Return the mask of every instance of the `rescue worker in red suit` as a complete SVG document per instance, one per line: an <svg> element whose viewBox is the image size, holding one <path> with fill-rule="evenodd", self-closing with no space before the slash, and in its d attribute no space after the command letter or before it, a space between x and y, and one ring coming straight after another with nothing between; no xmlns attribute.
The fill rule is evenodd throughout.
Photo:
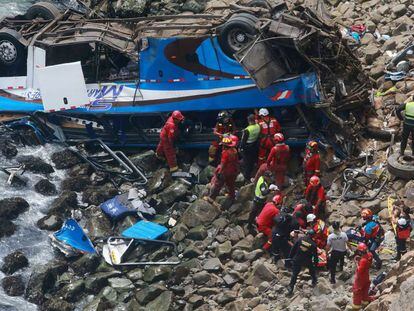
<svg viewBox="0 0 414 311"><path fill-rule="evenodd" d="M310 178L313 176L320 176L320 156L318 150L318 143L314 141L310 141L309 143L308 141L305 151L305 156L303 162L303 168L304 172L303 173L305 186L309 184Z"/></svg>
<svg viewBox="0 0 414 311"><path fill-rule="evenodd" d="M275 179L275 183L281 190L284 185L286 174L290 157L290 150L289 146L285 144L284 140L284 135L281 133L275 133L274 138L275 146L271 150L269 155L267 159L267 168L272 171Z"/></svg>
<svg viewBox="0 0 414 311"><path fill-rule="evenodd" d="M272 242L272 229L274 225L274 219L280 212L280 207L282 203L283 199L282 195L278 194L273 197L272 201L267 203L263 208L259 215L257 216L256 221L258 231L263 233L268 239L266 243L264 244L263 248L266 250L270 249Z"/></svg>
<svg viewBox="0 0 414 311"><path fill-rule="evenodd" d="M174 111L168 119L165 124L161 131L160 136L160 141L156 150L156 154L158 158L164 159L165 158L172 173L178 170L177 160L176 155L176 149L173 144L178 137L179 133L179 124L184 121L184 117L180 111Z"/></svg>
<svg viewBox="0 0 414 311"><path fill-rule="evenodd" d="M230 115L227 111L221 111L218 115L216 124L214 130L214 135L218 137L211 144L208 151L209 157L209 164L217 164L218 159L220 155L220 143L225 135L229 135L233 134L234 129L234 125Z"/></svg>
<svg viewBox="0 0 414 311"><path fill-rule="evenodd" d="M313 206L313 213L319 218L323 219L325 216L326 200L326 196L324 187L320 184L320 178L317 176L312 176L306 189L304 195L305 199Z"/></svg>
<svg viewBox="0 0 414 311"><path fill-rule="evenodd" d="M313 209L311 205L305 200L301 200L301 201L297 203L292 214L294 216L295 216L299 224L302 229L306 229L307 227L307 223L306 219L309 214L313 213Z"/></svg>
<svg viewBox="0 0 414 311"><path fill-rule="evenodd" d="M307 223L310 229L313 229L315 233L312 238L315 242L318 248L322 249L326 249L325 248L327 244L327 240L329 233L328 227L325 222L320 219L318 219L314 214L311 214L307 215Z"/></svg>
<svg viewBox="0 0 414 311"><path fill-rule="evenodd" d="M360 310L364 307L376 298L372 296L369 296L370 280L369 274L369 270L372 264L373 256L368 250L368 246L364 243L359 243L356 252L357 257L355 257L357 265L354 281L353 288L353 301L352 310Z"/></svg>
<svg viewBox="0 0 414 311"><path fill-rule="evenodd" d="M238 153L236 147L238 144L238 139L236 135L231 135L228 137L224 137L222 141L223 150L221 157L221 161L217 168L216 167L215 173L211 181L212 186L210 190L210 194L207 200L212 203L213 203L216 198L219 194L221 189L224 185L227 187L229 197L232 199L235 199L235 184L236 178L240 171Z"/></svg>
<svg viewBox="0 0 414 311"><path fill-rule="evenodd" d="M281 132L281 127L278 121L273 117L269 115L269 111L265 108L261 108L259 111L259 120L258 125L259 123L261 129L260 133L260 137L258 159L258 167L265 163L272 147L275 145L273 140L275 134Z"/></svg>

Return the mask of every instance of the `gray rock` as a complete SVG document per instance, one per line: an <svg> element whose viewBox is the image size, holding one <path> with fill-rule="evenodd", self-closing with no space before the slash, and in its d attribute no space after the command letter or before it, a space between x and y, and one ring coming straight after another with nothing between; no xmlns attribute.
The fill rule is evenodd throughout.
<svg viewBox="0 0 414 311"><path fill-rule="evenodd" d="M61 187L63 191L71 191L80 192L87 188L90 184L91 182L89 177L87 176L76 176L74 177L69 177L64 180L63 181Z"/></svg>
<svg viewBox="0 0 414 311"><path fill-rule="evenodd" d="M135 282L142 279L143 277L143 269L139 268L137 268L133 270L128 272L127 275L127 276L131 281Z"/></svg>
<svg viewBox="0 0 414 311"><path fill-rule="evenodd" d="M215 251L216 256L222 260L227 258L230 257L231 252L232 250L232 246L230 241L227 241L223 243L218 245Z"/></svg>
<svg viewBox="0 0 414 311"><path fill-rule="evenodd" d="M200 182L202 184L208 184L213 176L214 174L215 169L214 167L209 165L210 166L205 167L201 172L199 176Z"/></svg>
<svg viewBox="0 0 414 311"><path fill-rule="evenodd" d="M180 242L184 240L187 234L188 230L188 228L183 224L181 223L174 227L173 232L173 237L172 237L175 241Z"/></svg>
<svg viewBox="0 0 414 311"><path fill-rule="evenodd" d="M369 45L368 45L365 50L365 60L366 64L370 65L371 64L375 61L375 59L381 55L381 53L380 49L373 44Z"/></svg>
<svg viewBox="0 0 414 311"><path fill-rule="evenodd" d="M168 169L164 168L161 169L156 171L151 178L148 183L147 186L149 193L158 193L160 192L166 188L171 185L172 181L171 175Z"/></svg>
<svg viewBox="0 0 414 311"><path fill-rule="evenodd" d="M150 311L169 311L172 306L173 298L173 293L170 291L165 291L155 299L149 303L145 306L145 310Z"/></svg>
<svg viewBox="0 0 414 311"><path fill-rule="evenodd" d="M152 284L146 287L145 287L137 292L136 292L135 296L137 300L140 304L146 304L159 296L165 291L167 290L164 285L156 284Z"/></svg>
<svg viewBox="0 0 414 311"><path fill-rule="evenodd" d="M220 291L220 289L216 288L208 288L204 287L197 290L197 292L198 295L205 297L213 295L217 295Z"/></svg>
<svg viewBox="0 0 414 311"><path fill-rule="evenodd" d="M187 238L194 240L204 240L207 236L207 231L205 227L201 225L196 227L195 227L190 230L187 235Z"/></svg>
<svg viewBox="0 0 414 311"><path fill-rule="evenodd" d="M257 296L258 292L257 288L253 286L248 286L243 290L241 295L242 295L243 298L253 298Z"/></svg>
<svg viewBox="0 0 414 311"><path fill-rule="evenodd" d="M205 261L203 265L203 269L210 272L217 272L222 270L223 268L222 264L219 258L210 258Z"/></svg>
<svg viewBox="0 0 414 311"><path fill-rule="evenodd" d="M107 301L107 300L100 295L92 300L92 301L85 306L84 305L83 311L100 311L105 310L110 306L111 306Z"/></svg>
<svg viewBox="0 0 414 311"><path fill-rule="evenodd" d="M52 196L57 194L56 186L46 179L43 179L36 183L34 187L36 192L46 196Z"/></svg>
<svg viewBox="0 0 414 311"><path fill-rule="evenodd" d="M150 266L145 270L143 280L150 283L156 282L161 280L165 280L169 278L172 272L171 268L167 266Z"/></svg>
<svg viewBox="0 0 414 311"><path fill-rule="evenodd" d="M65 300L71 302L75 302L80 300L84 293L85 285L85 281L81 279L71 282L62 288L58 293L59 297L61 297Z"/></svg>
<svg viewBox="0 0 414 311"><path fill-rule="evenodd" d="M0 200L0 218L4 218L10 220L16 219L19 215L19 214L23 213L29 209L29 205L27 201L24 199L20 197L10 197L12 198L7 198Z"/></svg>
<svg viewBox="0 0 414 311"><path fill-rule="evenodd" d="M145 152L135 155L129 157L132 162L136 165L143 168L145 171L150 172L157 170L159 167L159 162L153 150L149 150Z"/></svg>
<svg viewBox="0 0 414 311"><path fill-rule="evenodd" d="M18 151L15 145L12 141L6 140L0 147L0 148L2 155L8 159L15 157L18 153Z"/></svg>
<svg viewBox="0 0 414 311"><path fill-rule="evenodd" d="M24 164L26 170L34 173L45 174L49 174L54 172L54 170L52 166L40 158L39 157L29 156L21 156L17 158L17 159L20 164Z"/></svg>
<svg viewBox="0 0 414 311"><path fill-rule="evenodd" d="M115 187L111 184L106 184L102 186L93 186L89 187L83 191L82 197L82 201L91 205L93 205L97 206L106 201L112 198L118 194L118 190L114 188Z"/></svg>
<svg viewBox="0 0 414 311"><path fill-rule="evenodd" d="M269 264L265 263L259 261L254 264L253 269L248 278L246 282L246 284L252 285L257 287L260 284L264 281L269 281L267 282L273 281L276 277L275 273L272 271L272 267Z"/></svg>
<svg viewBox="0 0 414 311"><path fill-rule="evenodd" d="M183 252L183 256L186 258L194 258L200 256L203 252L193 244L191 244L185 248Z"/></svg>
<svg viewBox="0 0 414 311"><path fill-rule="evenodd" d="M178 267L176 268L181 267L189 269L193 269L198 270L202 268L199 260L195 258L194 258L184 262L183 261L180 265L176 266Z"/></svg>
<svg viewBox="0 0 414 311"><path fill-rule="evenodd" d="M23 279L21 275L17 275L13 276L7 276L2 279L2 286L4 290L5 293L10 296L20 296L24 294L25 286ZM1 305L0 308L1 310Z"/></svg>
<svg viewBox="0 0 414 311"><path fill-rule="evenodd" d="M42 307L43 310L54 311L73 311L74 309L74 305L64 300L54 297L53 298L45 302L43 306Z"/></svg>
<svg viewBox="0 0 414 311"><path fill-rule="evenodd" d="M99 265L101 261L101 257L96 255L86 254L84 254L84 255L72 263L71 266L76 275L83 276L88 273L96 272L95 271L96 269Z"/></svg>
<svg viewBox="0 0 414 311"><path fill-rule="evenodd" d="M82 162L80 158L72 151L69 149L65 149L65 150L53 153L51 156L51 159L57 169L68 169Z"/></svg>
<svg viewBox="0 0 414 311"><path fill-rule="evenodd" d="M48 213L49 215L53 214L61 216L65 216L70 214L70 211L77 208L78 206L77 196L76 192L73 192L65 191L57 198L53 201L51 205Z"/></svg>
<svg viewBox="0 0 414 311"><path fill-rule="evenodd" d="M202 285L208 282L211 278L210 273L209 273L205 271L201 271L193 275L193 279L194 283L198 285Z"/></svg>
<svg viewBox="0 0 414 311"><path fill-rule="evenodd" d="M188 188L188 187L179 181L176 181L168 187L158 195L165 207L170 205L179 199L185 196L187 192Z"/></svg>
<svg viewBox="0 0 414 311"><path fill-rule="evenodd" d="M89 238L112 236L112 228L111 224L109 220L101 211L98 207L93 207L84 212L84 219L86 219L85 228L87 230Z"/></svg>
<svg viewBox="0 0 414 311"><path fill-rule="evenodd" d="M0 218L0 239L4 237L10 236L13 235L16 230L16 226L12 221L2 218Z"/></svg>
<svg viewBox="0 0 414 311"><path fill-rule="evenodd" d="M108 286L104 288L100 294L106 300L110 302L118 302L118 294L116 290L109 286Z"/></svg>
<svg viewBox="0 0 414 311"><path fill-rule="evenodd" d="M60 229L63 223L63 221L61 217L51 214L53 215L48 215L43 217L37 221L37 225L41 230L56 231Z"/></svg>
<svg viewBox="0 0 414 311"><path fill-rule="evenodd" d="M264 252L263 249L257 249L245 254L245 259L251 261L253 261L263 256Z"/></svg>
<svg viewBox="0 0 414 311"><path fill-rule="evenodd" d="M194 294L189 297L188 302L195 308L197 308L203 305L204 304L204 300L202 296L200 295Z"/></svg>
<svg viewBox="0 0 414 311"><path fill-rule="evenodd" d="M367 201L361 204L361 209L366 208L371 209L374 214L380 212L381 208L381 201L380 199L376 199L372 201Z"/></svg>
<svg viewBox="0 0 414 311"><path fill-rule="evenodd" d="M237 297L237 293L234 291L227 290L217 295L216 300L220 305L224 305L230 302L235 300Z"/></svg>
<svg viewBox="0 0 414 311"><path fill-rule="evenodd" d="M220 209L217 207L209 203L204 200L198 200L194 202L187 208L182 217L182 222L190 228L196 227L200 225L207 225L211 223L220 213Z"/></svg>
<svg viewBox="0 0 414 311"><path fill-rule="evenodd" d="M135 288L133 284L129 279L125 278L115 277L117 278L112 278L108 279L109 286L110 286L118 292L123 292L132 290Z"/></svg>
<svg viewBox="0 0 414 311"><path fill-rule="evenodd" d="M184 3L183 8L183 10L188 11L190 11L196 14L203 12L206 7L207 0L188 0Z"/></svg>
<svg viewBox="0 0 414 311"><path fill-rule="evenodd" d="M3 261L3 265L2 265L0 270L6 274L12 274L17 271L28 266L29 262L27 258L22 251L16 251L12 253L11 253L4 258Z"/></svg>
<svg viewBox="0 0 414 311"><path fill-rule="evenodd" d="M225 274L227 275L224 275L223 279L225 283L226 283L228 287L231 287L238 282L239 278L237 278L230 274Z"/></svg>
<svg viewBox="0 0 414 311"><path fill-rule="evenodd" d="M89 293L94 294L98 294L101 290L103 288L108 285L108 279L112 277L120 275L120 272L114 271L112 272L106 272L96 273L88 276L85 281L85 288L88 292Z"/></svg>
<svg viewBox="0 0 414 311"><path fill-rule="evenodd" d="M391 10L395 17L399 17L406 14L407 12L407 6L404 4L398 4L393 6L392 6Z"/></svg>

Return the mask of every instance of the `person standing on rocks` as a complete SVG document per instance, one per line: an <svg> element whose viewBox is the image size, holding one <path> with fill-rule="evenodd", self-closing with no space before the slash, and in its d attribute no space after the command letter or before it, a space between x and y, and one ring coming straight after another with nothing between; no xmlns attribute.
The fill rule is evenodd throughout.
<svg viewBox="0 0 414 311"><path fill-rule="evenodd" d="M264 108L261 108L258 113L259 117L259 124L261 129L260 134L260 140L258 158L258 167L265 163L271 149L274 145L274 134L281 132L281 127L279 123L276 118L270 116L268 109Z"/></svg>
<svg viewBox="0 0 414 311"><path fill-rule="evenodd" d="M373 301L375 297L369 296L369 289L371 284L369 274L369 270L372 264L373 257L366 244L364 243L359 243L357 247L355 260L357 264L357 268L355 274L353 288L353 301L352 310L360 310L372 301Z"/></svg>
<svg viewBox="0 0 414 311"><path fill-rule="evenodd" d="M322 249L326 249L325 248L327 244L327 240L329 233L328 227L324 221L320 219L319 219L313 214L309 214L307 217L307 222L310 229L314 230L315 234L312 237L316 244L318 248Z"/></svg>
<svg viewBox="0 0 414 311"><path fill-rule="evenodd" d="M160 141L156 150L156 154L158 158L162 159L166 159L171 172L176 172L178 169L176 153L177 151L174 144L179 135L179 124L184 121L184 117L181 112L177 110L173 112L166 122L160 133Z"/></svg>
<svg viewBox="0 0 414 311"><path fill-rule="evenodd" d="M403 255L407 252L407 247L406 245L407 241L410 237L410 236L412 229L411 222L406 220L406 218L402 216L397 220L396 231L396 248L397 254L395 258L395 260L399 261Z"/></svg>
<svg viewBox="0 0 414 311"><path fill-rule="evenodd" d="M294 208L292 216L293 215L297 219L299 224L302 229L306 229L307 227L307 217L308 215L313 213L313 209L311 204L305 200L303 199L297 203Z"/></svg>
<svg viewBox="0 0 414 311"><path fill-rule="evenodd" d="M218 138L212 142L210 146L208 151L209 157L209 163L216 165L219 157L220 157L220 143L225 135L229 136L233 134L234 128L234 124L230 114L226 111L220 111L217 117L217 122L214 129L214 134Z"/></svg>
<svg viewBox="0 0 414 311"><path fill-rule="evenodd" d="M299 230L299 224L295 217L283 211L283 208L281 212L274 220L274 228L272 234L272 253L274 257L275 262L282 258L288 258L292 248L291 244L289 241L292 232ZM287 262L285 260L285 266L287 266Z"/></svg>
<svg viewBox="0 0 414 311"><path fill-rule="evenodd" d="M313 213L319 218L323 220L325 216L326 202L326 196L324 187L321 185L320 178L315 175L310 178L309 184L306 189L304 195L305 199L313 206Z"/></svg>
<svg viewBox="0 0 414 311"><path fill-rule="evenodd" d="M219 195L220 191L224 185L227 187L229 197L233 200L235 199L235 183L237 176L240 172L239 161L238 153L236 148L238 144L238 139L236 135L231 135L228 137L223 137L221 144L223 146L223 150L221 156L221 161L219 165L216 169L215 173L211 181L212 186L210 190L210 194L207 198L208 202L214 203L215 199Z"/></svg>
<svg viewBox="0 0 414 311"><path fill-rule="evenodd" d="M292 274L290 282L288 289L287 295L292 295L297 279L302 267L308 268L310 274L312 279L312 286L316 286L317 280L316 272L315 268L318 262L317 248L315 243L312 238L315 233L312 229L307 231L305 236L298 239L294 245L290 254L290 258L292 261Z"/></svg>
<svg viewBox="0 0 414 311"><path fill-rule="evenodd" d="M327 251L331 250L328 262L328 265L330 273L330 280L331 284L335 284L336 282L335 276L338 263L340 264L340 271L344 270L343 269L345 256L347 252L347 246L348 238L345 232L340 231L340 224L337 220L332 223L333 231L328 237L327 242Z"/></svg>
<svg viewBox="0 0 414 311"><path fill-rule="evenodd" d="M320 157L318 149L318 143L315 141L309 141L306 146L305 152L305 156L303 162L303 174L304 182L305 186L309 184L310 178L313 176L320 176Z"/></svg>
<svg viewBox="0 0 414 311"><path fill-rule="evenodd" d="M260 132L260 125L256 123L256 118L254 114L250 114L247 119L249 125L244 129L241 141L240 148L243 158L243 168L244 166L243 174L245 179L249 181L252 177L253 170L257 161L258 149L258 143Z"/></svg>
<svg viewBox="0 0 414 311"><path fill-rule="evenodd" d="M370 209L365 208L361 212L361 216L364 222L360 231L363 238L370 251L372 254L375 261L376 268L379 270L382 266L382 261L378 255L377 250L383 241L384 239L384 230L377 220L377 217L375 217Z"/></svg>
<svg viewBox="0 0 414 311"><path fill-rule="evenodd" d="M288 164L290 157L290 150L289 146L285 143L285 139L283 133L275 133L274 138L275 146L271 150L269 155L267 159L267 167L273 172L275 179L275 183L281 190L284 185L286 177L286 173L288 168Z"/></svg>
<svg viewBox="0 0 414 311"><path fill-rule="evenodd" d="M272 184L273 174L269 170L264 172L263 176L259 177L255 187L255 190L253 202L252 209L249 215L248 222L248 227L249 231L253 233L254 229L255 220L261 211L266 201L267 195L272 191L278 190L277 186Z"/></svg>
<svg viewBox="0 0 414 311"><path fill-rule="evenodd" d="M281 205L283 201L282 195L278 194L273 197L271 202L266 203L266 204L256 219L257 227L258 231L263 233L268 239L266 243L264 244L263 249L267 250L271 247L272 243L272 229L274 225L274 221L275 217L279 215Z"/></svg>
<svg viewBox="0 0 414 311"><path fill-rule="evenodd" d="M412 155L414 156L414 103L412 100L411 102L405 103L401 105L396 109L396 113L398 117L402 122L403 120L403 128L401 141L400 148L400 155L404 155L408 140L408 139L411 134L412 143L411 147L412 151ZM404 116L402 115L402 111L404 111Z"/></svg>

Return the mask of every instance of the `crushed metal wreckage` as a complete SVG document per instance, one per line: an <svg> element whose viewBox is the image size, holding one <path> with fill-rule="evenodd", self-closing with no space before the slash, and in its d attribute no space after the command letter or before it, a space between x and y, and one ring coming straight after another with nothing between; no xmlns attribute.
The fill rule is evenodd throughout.
<svg viewBox="0 0 414 311"><path fill-rule="evenodd" d="M283 132L289 144L303 144L311 137L332 146L340 156L354 155L358 136L364 133L370 86L369 78L364 74L358 61L343 39L338 26L331 24L321 17L325 15L321 1L311 2L313 9L303 6L288 7L287 3L269 4L264 7L246 6L241 2L224 8L213 8L206 14L121 18L110 18L68 10L62 11L52 9L50 5L37 4L37 16L31 9L23 16L0 20L0 38L2 42L0 57L0 103L2 108L0 120L11 128L24 130L41 141L60 141L99 138L110 146L125 147L148 147L157 144L160 128L171 111L179 109L186 115L180 147L201 148L208 146L214 137L213 130L217 113L222 110L230 111L238 129L245 126L246 116L258 108L269 107L280 120Z"/></svg>

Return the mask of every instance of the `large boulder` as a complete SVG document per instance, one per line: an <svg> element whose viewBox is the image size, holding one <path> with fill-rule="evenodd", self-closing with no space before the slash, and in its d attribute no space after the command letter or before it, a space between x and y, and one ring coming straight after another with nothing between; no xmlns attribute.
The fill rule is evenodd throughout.
<svg viewBox="0 0 414 311"><path fill-rule="evenodd" d="M107 237L112 235L112 228L111 223L107 217L103 214L99 207L95 206L91 208L84 212L84 218L86 219L85 228L88 232L88 236L91 238Z"/></svg>
<svg viewBox="0 0 414 311"><path fill-rule="evenodd" d="M168 207L179 199L184 197L187 194L188 186L179 181L176 181L160 193L159 192L158 196L161 200L164 206Z"/></svg>
<svg viewBox="0 0 414 311"><path fill-rule="evenodd" d="M56 296L62 297L65 300L70 302L74 302L79 301L85 292L85 281L81 279L73 281L72 281L61 289L59 291Z"/></svg>
<svg viewBox="0 0 414 311"><path fill-rule="evenodd" d="M148 183L147 186L149 193L158 193L160 192L166 188L171 185L172 181L171 175L168 169L164 168L161 169L156 171L151 178Z"/></svg>
<svg viewBox="0 0 414 311"><path fill-rule="evenodd" d="M146 269L144 273L143 280L150 283L156 282L162 280L166 280L171 276L172 270L170 267L166 266L151 266Z"/></svg>
<svg viewBox="0 0 414 311"><path fill-rule="evenodd" d="M70 303L57 297L53 297L52 299L46 301L42 306L42 310L53 311L73 311L75 306Z"/></svg>
<svg viewBox="0 0 414 311"><path fill-rule="evenodd" d="M6 276L2 281L2 286L6 294L10 296L20 296L24 294L25 286L23 279L21 275L16 275L14 276ZM1 310L1 305L0 308Z"/></svg>
<svg viewBox="0 0 414 311"><path fill-rule="evenodd" d="M43 179L36 183L34 187L36 192L46 196L52 196L57 194L56 186L48 180L47 179Z"/></svg>
<svg viewBox="0 0 414 311"><path fill-rule="evenodd" d="M221 212L219 208L215 206L204 200L198 200L194 202L187 208L182 217L182 221L187 227L192 228L202 225L207 225L211 224L220 213Z"/></svg>
<svg viewBox="0 0 414 311"><path fill-rule="evenodd" d="M37 221L37 226L42 230L54 231L58 230L62 227L63 221L61 217L51 214L53 215L48 215L43 217Z"/></svg>
<svg viewBox="0 0 414 311"><path fill-rule="evenodd" d="M29 205L27 201L24 199L20 197L10 197L12 198L8 198L0 200L0 218L5 218L11 220L17 218L19 214L23 213L29 209Z"/></svg>
<svg viewBox="0 0 414 311"><path fill-rule="evenodd" d="M277 278L275 272L274 274L273 267L269 264L265 262L259 261L254 264L253 269L248 278L246 282L246 284L252 285L256 287L263 282L266 281L270 282Z"/></svg>
<svg viewBox="0 0 414 311"><path fill-rule="evenodd" d="M148 151L135 155L129 157L132 162L133 163L139 167L143 168L145 171L150 172L157 170L159 168L160 164L158 160L154 151L152 150L148 150Z"/></svg>
<svg viewBox="0 0 414 311"><path fill-rule="evenodd" d="M26 256L20 251L16 251L12 253L11 253L4 258L3 262L4 262L0 270L6 274L12 274L17 271L28 266L29 262Z"/></svg>
<svg viewBox="0 0 414 311"><path fill-rule="evenodd" d="M57 198L53 201L48 212L49 215L53 214L61 216L65 216L69 215L71 210L76 209L78 206L77 195L75 192L69 191L65 191Z"/></svg>
<svg viewBox="0 0 414 311"><path fill-rule="evenodd" d="M17 158L18 162L25 165L25 169L28 171L35 173L44 174L49 174L54 172L54 170L52 166L40 158L39 157L31 156L21 156Z"/></svg>
<svg viewBox="0 0 414 311"><path fill-rule="evenodd" d="M58 169L66 169L71 168L77 164L81 163L82 162L80 158L72 151L69 149L65 149L65 150L53 153L51 157L52 162L53 160L54 166Z"/></svg>
<svg viewBox="0 0 414 311"><path fill-rule="evenodd" d="M73 270L77 275L82 276L86 274L94 272L101 262L101 257L96 255L90 254L84 254L84 255L72 263L71 266Z"/></svg>
<svg viewBox="0 0 414 311"><path fill-rule="evenodd" d="M173 301L173 293L170 291L165 291L162 293L155 299L146 305L145 310L150 311L168 311L171 309Z"/></svg>
<svg viewBox="0 0 414 311"><path fill-rule="evenodd" d="M136 292L135 296L137 300L139 303L144 305L160 296L163 292L167 290L163 285L159 284L153 284L148 286L147 286L140 290Z"/></svg>
<svg viewBox="0 0 414 311"><path fill-rule="evenodd" d="M118 190L111 184L107 184L98 187L96 186L89 187L83 191L82 200L82 201L91 205L99 205L104 202L112 198L117 195L118 195Z"/></svg>
<svg viewBox="0 0 414 311"><path fill-rule="evenodd" d="M90 183L91 182L89 177L87 176L77 176L73 177L70 177L64 180L63 181L61 186L63 191L73 191L80 192L87 188L87 187Z"/></svg>
<svg viewBox="0 0 414 311"><path fill-rule="evenodd" d="M11 221L6 219L0 218L0 239L4 237L7 237L13 235L16 230L16 225Z"/></svg>

